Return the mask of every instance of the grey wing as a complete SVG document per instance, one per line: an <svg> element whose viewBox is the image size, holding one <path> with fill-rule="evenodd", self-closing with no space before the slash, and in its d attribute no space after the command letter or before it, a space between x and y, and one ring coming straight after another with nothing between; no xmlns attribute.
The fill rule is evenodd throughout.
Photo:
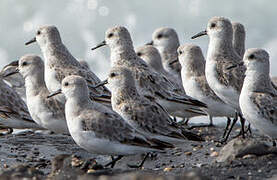
<svg viewBox="0 0 277 180"><path fill-rule="evenodd" d="M204 107L208 107L203 103L186 95L185 94L183 90L179 88L174 86L166 77L160 74L150 70L149 68L145 67L139 67L139 69L133 71L137 73L135 76L140 87L143 91L142 94L147 95L154 96L152 95L158 96L169 101L173 101L179 103L195 106Z"/></svg>
<svg viewBox="0 0 277 180"><path fill-rule="evenodd" d="M14 117L12 118L22 119L27 121L34 122L31 117L29 113L28 109L25 103L16 92L2 81L1 84L0 103L0 111L3 116Z"/></svg>
<svg viewBox="0 0 277 180"><path fill-rule="evenodd" d="M139 125L141 129L147 132L164 135L167 136L177 137L181 137L180 130L178 130L170 117L165 110L156 104L150 102L146 100L141 100L138 104L137 102L135 109L131 111L132 115L132 119L136 121Z"/></svg>
<svg viewBox="0 0 277 180"><path fill-rule="evenodd" d="M277 125L277 96L272 94L256 92L251 97L252 102L255 104L257 109L258 113L266 119L270 121L274 124Z"/></svg>
<svg viewBox="0 0 277 180"><path fill-rule="evenodd" d="M141 135L137 132L126 122L116 113L102 112L96 111L92 112L87 111L82 114L82 127L84 131L93 131L96 137L104 139L107 139L111 141L117 141L123 144L134 145L140 146L151 147L151 143L148 141Z"/></svg>
<svg viewBox="0 0 277 180"><path fill-rule="evenodd" d="M125 122L119 115L115 113L106 112L92 111L94 112L87 110L89 111L84 111L82 114L82 127L84 131L92 131L95 133L96 137L101 138L108 139L111 141L116 141L123 142L130 138L134 138L134 129L131 128L130 125Z"/></svg>

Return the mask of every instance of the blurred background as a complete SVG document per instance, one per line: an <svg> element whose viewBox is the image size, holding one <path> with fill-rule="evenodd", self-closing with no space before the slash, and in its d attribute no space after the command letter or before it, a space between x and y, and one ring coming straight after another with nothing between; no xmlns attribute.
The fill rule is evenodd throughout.
<svg viewBox="0 0 277 180"><path fill-rule="evenodd" d="M14 0L0 0L0 69L9 62L18 58L27 53L33 53L41 55L40 49L37 44L33 44L27 47L23 44L27 41L33 38L39 26L47 24L57 26L62 37L63 42L76 58L87 60L91 68L101 79L105 78L109 70L109 51L107 47L99 49L93 52L89 49L103 40L106 29L115 25L122 25L128 28L132 36L135 47L142 45L151 40L152 32L157 28L165 26L174 28L178 33L181 44L191 42L198 44L206 55L208 43L208 37L199 38L191 41L190 37L200 31L204 30L209 19L214 16L223 16L228 18L233 21L241 22L245 26L247 34L246 39L246 48L258 47L264 48L270 53L271 59L271 71L272 75L277 75L277 34L276 11L277 1L273 0L237 0L229 1L215 0L211 1L203 0L161 0L157 1L141 0L136 1L118 0L49 0L45 1L31 0L26 1ZM207 118L199 118L203 120Z"/></svg>
<svg viewBox="0 0 277 180"><path fill-rule="evenodd" d="M193 42L201 46L202 50L206 54L208 43L208 37L200 38L196 40L190 40L191 36L205 28L208 20L214 16L223 16L228 18L233 21L237 21L244 24L247 32L246 43L246 48L255 47L262 47L269 51L271 56L271 71L273 75L277 75L277 72L273 70L277 67L277 32L276 13L277 1L271 0L266 1L258 0L238 0L228 1L216 0L212 1L200 0L161 0L157 1L141 0L137 1L117 0L110 1L106 0L50 0L44 1L30 0L26 1L14 0L0 0L0 69L7 63L18 58L26 53L33 53L41 55L40 49L36 43L26 47L24 43L34 37L37 28L41 25L48 24L57 26L60 31L63 42L76 58L83 59L88 61L93 71L102 79L107 75L109 67L109 52L108 48L102 48L93 52L89 49L103 40L106 29L115 25L122 25L127 27L132 36L135 47L142 45L146 42L150 41L152 32L159 27L166 26L174 28L178 32L181 43Z"/></svg>

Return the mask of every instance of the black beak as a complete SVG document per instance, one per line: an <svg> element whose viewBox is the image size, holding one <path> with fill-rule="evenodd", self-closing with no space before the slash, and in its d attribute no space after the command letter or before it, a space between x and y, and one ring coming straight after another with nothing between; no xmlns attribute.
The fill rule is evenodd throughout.
<svg viewBox="0 0 277 180"><path fill-rule="evenodd" d="M36 37L35 37L29 41L24 44L27 45L28 45L32 43L36 42Z"/></svg>
<svg viewBox="0 0 277 180"><path fill-rule="evenodd" d="M59 89L57 91L52 93L47 96L47 98L50 98L57 95L62 93L62 91L63 90Z"/></svg>
<svg viewBox="0 0 277 180"><path fill-rule="evenodd" d="M239 67L239 66L243 66L244 64L245 63L241 62L240 63L230 66L225 69L230 70L231 70L231 69Z"/></svg>
<svg viewBox="0 0 277 180"><path fill-rule="evenodd" d="M97 84L96 84L94 88L99 88L97 87L103 86L108 83L108 79L107 79L103 81Z"/></svg>
<svg viewBox="0 0 277 180"><path fill-rule="evenodd" d="M20 61L17 60L13 61L10 63L4 66L3 69L4 69L9 66L14 66L18 67L19 63L19 62Z"/></svg>
<svg viewBox="0 0 277 180"><path fill-rule="evenodd" d="M3 77L7 77L17 73L19 73L19 69L17 68L15 68L15 70L6 74L3 75Z"/></svg>
<svg viewBox="0 0 277 180"><path fill-rule="evenodd" d="M145 44L146 45L153 45L154 43L155 42L151 41Z"/></svg>
<svg viewBox="0 0 277 180"><path fill-rule="evenodd" d="M107 45L105 40L99 44L91 49L92 50L94 50L106 45Z"/></svg>
<svg viewBox="0 0 277 180"><path fill-rule="evenodd" d="M169 61L169 65L171 65L178 62L179 61L178 58L174 60L170 62Z"/></svg>
<svg viewBox="0 0 277 180"><path fill-rule="evenodd" d="M207 35L207 30L203 30L205 31L202 31L195 35L190 38L193 39L194 39L204 35Z"/></svg>

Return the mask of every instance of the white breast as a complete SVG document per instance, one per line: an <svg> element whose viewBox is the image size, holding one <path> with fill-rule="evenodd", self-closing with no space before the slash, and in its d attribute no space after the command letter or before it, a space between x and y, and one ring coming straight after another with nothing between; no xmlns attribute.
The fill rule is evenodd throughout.
<svg viewBox="0 0 277 180"><path fill-rule="evenodd" d="M272 123L269 119L265 119L263 115L258 114L259 110L257 106L252 102L250 98L252 93L245 88L243 88L241 93L240 100L239 99L241 110L243 115L246 119L248 121L256 128L261 132L264 134L269 136L275 139L277 138L277 126Z"/></svg>
<svg viewBox="0 0 277 180"><path fill-rule="evenodd" d="M207 61L206 64L205 74L206 74L207 81L210 87L215 93L218 97L222 99L223 101L231 106L238 111L240 111L239 102L239 92L237 92L234 88L230 86L226 86L220 83L220 82L218 79L218 75L216 72L216 66L215 62L211 61Z"/></svg>
<svg viewBox="0 0 277 180"><path fill-rule="evenodd" d="M52 68L51 70L50 68L46 66L45 71L45 82L47 87L50 92L53 92L61 88L61 84L56 78L56 73L54 69Z"/></svg>

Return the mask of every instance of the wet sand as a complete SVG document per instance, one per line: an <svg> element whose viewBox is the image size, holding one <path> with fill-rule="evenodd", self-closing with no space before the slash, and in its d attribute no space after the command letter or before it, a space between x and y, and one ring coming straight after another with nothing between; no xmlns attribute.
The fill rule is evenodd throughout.
<svg viewBox="0 0 277 180"><path fill-rule="evenodd" d="M215 160L220 150L224 145L214 141L219 140L223 133L223 127L212 127L198 128L193 130L194 132L202 135L205 140L205 142L187 141L178 147L167 151L166 153L155 154L146 161L142 170L134 170L129 168L126 164L138 164L143 157L140 155L125 157L117 163L113 171L117 174L125 172L146 172L151 174L166 175L182 175L188 172L192 171L206 178L217 179L263 179L272 177L277 174L277 155L253 156L238 158L230 162L216 163ZM41 178L45 177L51 173L51 160L58 155L65 154L76 157L80 157L84 160L93 159L99 164L105 164L110 160L110 156L98 156L87 152L76 145L70 136L54 134L44 134L40 133L26 132L27 133L4 135L0 137L0 145L1 149L0 154L0 168L2 172L13 168L18 165L26 165L32 167L42 172ZM238 133L239 127L236 127L236 130L232 132L232 136ZM97 173L97 170L92 172Z"/></svg>

